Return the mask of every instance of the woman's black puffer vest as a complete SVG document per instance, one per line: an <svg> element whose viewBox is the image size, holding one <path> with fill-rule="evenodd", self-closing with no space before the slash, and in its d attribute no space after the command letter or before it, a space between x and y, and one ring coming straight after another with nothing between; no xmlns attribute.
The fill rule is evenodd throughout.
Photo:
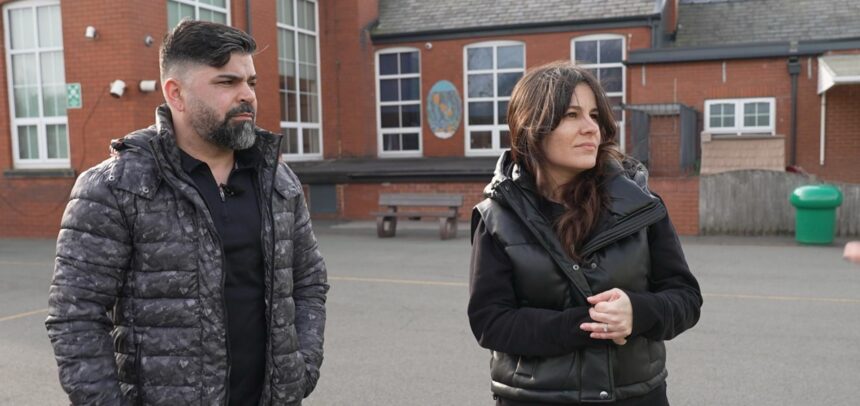
<svg viewBox="0 0 860 406"><path fill-rule="evenodd" d="M511 162L507 151L499 160L494 179L484 192L489 197L477 205L473 214L473 228L482 219L488 231L504 248L512 263L515 290L520 306L560 310L576 306L587 306L586 297L615 287L634 292L647 291L650 262L647 228L668 214L660 199L646 190L644 168L625 168L619 163L612 163L606 188L611 199L608 215L580 251L583 261L575 261L566 255L550 223L538 208L538 193L533 178ZM492 392L512 400L557 403L591 403L610 402L646 394L663 383L667 374L665 367L665 350L663 342L637 336L629 338L625 346L617 346L609 341L603 345L584 347L575 352L549 358L520 356L493 351L491 363ZM601 278L586 277L586 273L605 273Z"/></svg>

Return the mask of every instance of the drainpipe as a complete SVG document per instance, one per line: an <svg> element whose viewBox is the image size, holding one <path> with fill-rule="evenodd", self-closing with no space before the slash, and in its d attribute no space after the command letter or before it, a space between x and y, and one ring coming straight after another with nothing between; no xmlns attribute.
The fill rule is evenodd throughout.
<svg viewBox="0 0 860 406"><path fill-rule="evenodd" d="M797 95L798 77L801 70L801 65L797 56L791 56L788 61L788 72L791 77L791 126L790 131L791 153L789 162L789 166L794 166L797 162Z"/></svg>
<svg viewBox="0 0 860 406"><path fill-rule="evenodd" d="M246 15L246 23L247 29L246 31L248 35L252 35L252 27L251 6L251 0L245 0L246 10L245 9Z"/></svg>

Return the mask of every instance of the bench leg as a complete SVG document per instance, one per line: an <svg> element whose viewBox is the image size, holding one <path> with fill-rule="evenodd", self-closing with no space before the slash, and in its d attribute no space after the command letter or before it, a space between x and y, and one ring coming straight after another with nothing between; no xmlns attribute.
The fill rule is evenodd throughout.
<svg viewBox="0 0 860 406"><path fill-rule="evenodd" d="M440 239L444 240L448 239L455 238L457 233L457 217L439 217L440 227Z"/></svg>
<svg viewBox="0 0 860 406"><path fill-rule="evenodd" d="M396 232L397 221L397 217L389 216L377 216L377 234L379 238L387 238L394 237Z"/></svg>

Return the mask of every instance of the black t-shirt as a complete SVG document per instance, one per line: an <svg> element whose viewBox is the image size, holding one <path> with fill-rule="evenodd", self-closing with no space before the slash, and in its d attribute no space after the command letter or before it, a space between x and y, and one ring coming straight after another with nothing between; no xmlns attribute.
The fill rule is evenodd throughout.
<svg viewBox="0 0 860 406"><path fill-rule="evenodd" d="M265 284L262 252L260 199L255 184L257 180L256 166L260 159L250 150L236 152L236 164L228 179L227 185L223 188L217 185L208 165L181 151L182 169L189 174L206 203L222 243L224 255L224 294L227 316L230 362L229 406L257 405L261 396L265 369L265 354L267 330L265 315Z"/></svg>

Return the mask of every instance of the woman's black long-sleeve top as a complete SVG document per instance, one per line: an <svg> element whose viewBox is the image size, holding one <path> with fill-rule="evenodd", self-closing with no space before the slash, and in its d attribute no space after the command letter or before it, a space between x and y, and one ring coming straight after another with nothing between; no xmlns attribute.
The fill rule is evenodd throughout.
<svg viewBox="0 0 860 406"><path fill-rule="evenodd" d="M560 310L519 307L512 280L513 275L511 262L502 248L489 234L481 220L474 233L470 281L470 295L468 314L473 333L482 347L510 354L547 357L572 352L584 346L605 344L607 340L593 339L579 327L582 322L591 322L587 305ZM701 302L698 283L690 271L671 221L667 216L648 228L648 243L650 248L651 270L649 281L649 292L626 292L630 299L633 311L633 323L631 336L641 335L654 340L670 339L698 321ZM695 290L698 304L683 303L690 299L690 294L678 294Z"/></svg>

